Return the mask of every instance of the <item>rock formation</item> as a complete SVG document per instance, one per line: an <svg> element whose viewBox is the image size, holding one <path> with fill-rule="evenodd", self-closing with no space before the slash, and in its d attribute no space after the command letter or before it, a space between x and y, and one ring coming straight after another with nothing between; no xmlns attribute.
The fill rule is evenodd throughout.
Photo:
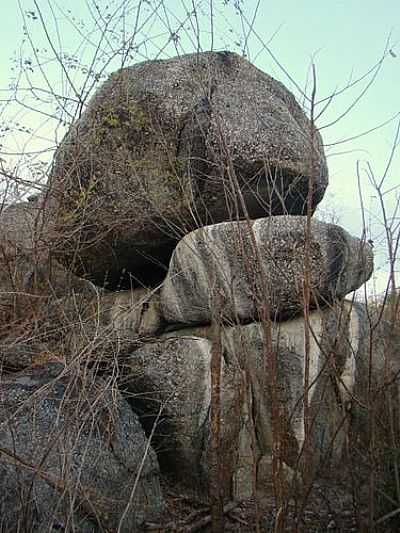
<svg viewBox="0 0 400 533"><path fill-rule="evenodd" d="M1 367L5 368L20 369L32 363L36 352L46 350L41 340L44 324L50 330L53 326L49 324L47 306L55 307L54 300L58 298L69 298L71 294L79 293L81 298L95 295L96 289L92 283L76 276L56 261L49 246L50 236L44 218L47 205L44 198L38 197L33 201L17 203L3 208L0 215L0 340ZM40 334L37 326L40 322Z"/></svg>
<svg viewBox="0 0 400 533"><path fill-rule="evenodd" d="M1 492L0 511L2 531L15 531L22 528L27 531L48 531L54 529L72 530L86 533L106 528L113 531L133 532L142 530L143 521L159 515L163 505L159 481L158 462L152 449L146 446L147 442L137 418L124 400L101 380L88 373L66 371L63 364L51 363L45 366L34 367L25 373L2 377L0 408L0 484Z"/></svg>
<svg viewBox="0 0 400 533"><path fill-rule="evenodd" d="M312 205L314 209L322 198L327 185L327 170L320 137L316 131L314 147L310 145L311 125L296 101L284 86L237 55L227 51L188 55L164 61L149 61L118 71L110 77L94 96L83 115L73 126L57 152L50 184L63 237L57 247L59 256L80 274L87 274L98 284L119 287L162 279L170 256L178 240L187 232L201 226L242 216L244 208L252 218L284 213L305 214L311 161L304 154L313 153L313 182Z"/></svg>
<svg viewBox="0 0 400 533"><path fill-rule="evenodd" d="M39 219L31 216L32 206L23 204L8 208L0 221L6 243L14 250L13 268L18 279L30 271L38 243L42 243L40 259L54 254L64 265L56 268L68 282L52 285L46 274L46 289L34 316L25 309L24 335L3 315L1 355L2 361L0 443L0 513L6 525L19 518L17 502L35 495L36 511L30 503L25 510L39 532L56 521L68 531L139 531L144 522L160 519L162 508L158 463L163 475L186 484L205 497L212 480L213 432L211 427L213 360L220 358L220 441L218 453L224 497L248 498L254 494L254 471L258 472L256 488L261 491L271 484L273 460L290 479L310 468L314 473L322 466L339 464L348 432L347 410L355 392L365 384L366 322L359 308L344 300L347 294L359 288L372 274L372 248L337 226L312 219L308 232L306 207L309 194L310 216L327 187L327 172L321 140L290 93L280 84L235 54L211 52L140 64L117 72L98 90L80 119L73 125L57 151L49 184L49 202ZM11 217L23 212L24 235L34 235L34 240L21 242ZM1 298L13 292L4 276L0 280ZM38 240L37 220L44 226Z"/></svg>
<svg viewBox="0 0 400 533"><path fill-rule="evenodd" d="M174 252L161 294L161 304L166 321L173 323L209 323L213 318L213 298L219 292L223 292L224 300L221 311L223 319L247 321L257 318L266 299L272 320L298 314L303 306L305 255L310 255L310 287L313 306L330 303L361 286L372 274L372 251L359 240L352 237L340 227L313 220L309 239L306 235L306 217L276 216L248 222L228 222L210 226L194 231L181 240ZM308 238L310 248L308 252L305 244Z"/></svg>

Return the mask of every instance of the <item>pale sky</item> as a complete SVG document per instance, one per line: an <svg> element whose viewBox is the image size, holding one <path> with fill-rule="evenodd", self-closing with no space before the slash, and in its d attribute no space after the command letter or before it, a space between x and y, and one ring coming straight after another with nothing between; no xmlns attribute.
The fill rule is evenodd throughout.
<svg viewBox="0 0 400 533"><path fill-rule="evenodd" d="M322 206L328 212L333 208L344 228L356 235L360 233L362 225L358 194L356 166L358 160L361 169L369 162L378 176L385 168L400 116L382 128L358 139L341 144L334 144L372 129L400 113L400 0L244 0L239 2L239 15L234 1L214 0L212 26L209 14L210 1L185 0L143 1L130 1L124 13L125 23L117 28L109 25L106 42L102 42L102 51L117 50L122 38L143 24L134 41L138 52L131 62L192 52L198 45L194 36L200 27L200 49L228 49L243 53L262 70L279 79L303 102L298 88L305 89L309 78L311 60L316 64L318 101L367 73L379 61L386 48L386 57L370 88L343 119L335 122L361 94L374 75L375 70L361 83L334 99L317 123L325 142L330 172L330 185ZM4 107L9 82L19 69L12 71L14 57L18 57L22 48L25 60L35 59L28 39L30 38L42 63L42 72L29 73L29 65L24 64L33 86L41 88L55 87L60 93L66 82L65 75L55 61L45 60L52 54L42 27L38 11L33 0L12 0L2 3L0 10L2 28L0 52L0 110L3 125L9 120L31 126L37 139L21 134L0 138L0 158L13 162L12 151L35 150L51 147L62 138L63 129L57 129L50 119L10 104ZM111 15L122 2L98 0L103 18L97 17L93 0L37 0L57 54L64 54L69 65L73 65L73 56L81 58L86 65L91 60L100 26L107 23L107 13ZM361 172L361 180L367 214L366 218L376 245L379 267L383 261L379 245L381 230L375 194L367 185L367 178ZM395 156L387 180L387 191L400 184L400 149ZM389 212L394 207L397 189L385 195ZM76 66L68 72L78 85L83 72ZM385 276L377 268L377 290L382 290ZM267 50L264 44L290 75L290 80ZM120 67L117 59L108 67L107 72ZM193 2L197 7L197 17L187 16L193 9ZM22 13L29 31L24 37ZM27 78L21 77L20 88L27 87ZM171 40L171 33L176 33L180 39ZM253 31L249 33L249 26L254 18ZM140 3L140 16L136 9ZM22 38L26 41L21 49Z"/></svg>

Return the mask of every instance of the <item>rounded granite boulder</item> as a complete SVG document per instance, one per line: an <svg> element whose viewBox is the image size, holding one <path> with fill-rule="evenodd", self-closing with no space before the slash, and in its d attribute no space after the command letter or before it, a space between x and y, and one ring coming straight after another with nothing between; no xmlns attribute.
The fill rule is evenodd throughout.
<svg viewBox="0 0 400 533"><path fill-rule="evenodd" d="M165 60L149 61L116 71L99 89L80 118L72 126L57 151L49 183L53 200L52 223L56 221L58 256L78 274L89 275L95 283L112 288L129 288L138 281L148 283L160 280L177 241L188 232L207 224L241 218L246 209L252 218L277 214L305 214L311 172L313 177L312 208L322 199L328 181L327 168L320 137L290 92L280 83L233 52L204 52Z"/></svg>

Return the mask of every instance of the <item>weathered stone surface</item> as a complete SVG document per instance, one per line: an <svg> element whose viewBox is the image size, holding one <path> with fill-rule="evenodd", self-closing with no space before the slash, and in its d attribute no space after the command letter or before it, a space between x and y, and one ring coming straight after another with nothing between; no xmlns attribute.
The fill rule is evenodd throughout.
<svg viewBox="0 0 400 533"><path fill-rule="evenodd" d="M38 342L32 342L32 339L28 335L24 336L20 336L11 334L4 339L2 339L0 346L0 376L3 372L20 370L29 367L40 357L42 352L46 351L46 348Z"/></svg>
<svg viewBox="0 0 400 533"><path fill-rule="evenodd" d="M181 240L173 254L168 273L162 287L161 301L164 318L171 323L209 323L215 313L226 320L249 321L269 312L272 319L289 317L299 313L303 307L304 272L306 267L306 217L288 216L276 216L248 222L228 222L204 227L192 232ZM325 304L345 295L361 286L371 276L373 261L371 247L335 225L312 220L309 250L309 268L312 305Z"/></svg>
<svg viewBox="0 0 400 533"><path fill-rule="evenodd" d="M38 308L42 301L48 297L59 297L74 291L89 291L93 288L89 282L79 278L67 271L56 261L52 259L48 245L48 238L43 222L43 215L45 208L41 199L35 201L16 204L3 209L0 214L0 322L18 319L19 315L26 316Z"/></svg>
<svg viewBox="0 0 400 533"><path fill-rule="evenodd" d="M0 248L0 317L3 324L10 318L15 318L21 310L35 306L37 299L34 295L30 296L33 287L37 285L42 286L41 281L37 280L39 267L41 261L42 251L39 243L35 248L35 221L40 219L40 214L36 205L32 206L28 203L21 203L3 209L0 215L0 227L1 231Z"/></svg>
<svg viewBox="0 0 400 533"><path fill-rule="evenodd" d="M36 247L40 248L41 243L36 237L40 232L40 225L42 220L40 205L37 201L33 202L24 202L13 204L3 208L0 214L0 218L2 241L9 241L24 249L32 250ZM39 226L38 231L34 226Z"/></svg>
<svg viewBox="0 0 400 533"><path fill-rule="evenodd" d="M309 381L310 386L308 398L313 418L313 447L316 454L327 453L336 429L337 417L341 408L339 404L345 402L350 398L357 379L357 359L359 351L360 333L359 321L349 301L336 306L310 312ZM282 434L283 442L283 457L288 465L294 467L304 441L304 419L303 406L305 363L305 325L302 317L290 320L271 324L272 348L276 356ZM257 440L261 455L271 453L272 447L271 429L269 421L271 413L270 396L268 389L268 363L265 358L266 350L266 327L261 323L252 323L247 325L224 327L222 331L222 343L224 350L224 360L231 364L237 364L248 373L252 389L252 395L256 400L254 405L257 433ZM186 328L166 334L166 336L212 338L212 330L209 325L190 328ZM338 435L333 450L336 454L340 452L343 435Z"/></svg>
<svg viewBox="0 0 400 533"><path fill-rule="evenodd" d="M40 295L36 305L29 308L25 307L21 311L21 316L19 320L9 320L4 324L0 341L0 366L6 372L21 370L38 363L54 359L66 361L70 361L81 355L77 349L87 345L96 335L92 332L90 340L86 337L86 344L83 339L79 345L70 341L74 338L74 333L78 336L84 329L83 318L88 316L90 307L94 299L99 302L106 292L90 283L87 284L84 291L76 293L66 287L66 296L59 298L54 298L45 293ZM92 320L92 325L97 323L91 314ZM97 346L92 346L93 351Z"/></svg>
<svg viewBox="0 0 400 533"><path fill-rule="evenodd" d="M135 352L126 360L125 385L133 397L133 408L142 412L144 424L148 424L149 431L154 421L157 425L153 440L158 443L160 467L199 490L207 490L208 482L209 417L210 413L211 389L210 364L212 344L208 339L202 338L170 335L169 337L162 336L158 342L146 344ZM224 467L225 477L223 481L225 492L229 491L231 484L230 474L236 452L236 436L239 430L240 417L238 415L240 391L240 374L234 366L222 360L222 387L221 406L222 446L219 458Z"/></svg>
<svg viewBox="0 0 400 533"><path fill-rule="evenodd" d="M256 68L243 58L231 52L206 52L160 61L148 61L116 72L98 90L80 119L73 125L56 154L50 185L53 197L58 202L59 255L79 273L88 273L96 283L113 287L133 283L139 278L147 283L162 278L164 271L156 267L167 263L176 241L188 231L208 223L234 219L244 214L237 192L239 187L251 217L283 213L304 214L310 168L310 123L294 98L282 84ZM312 204L314 208L321 199L327 185L327 169L320 137L315 131L313 152L315 185Z"/></svg>
<svg viewBox="0 0 400 533"><path fill-rule="evenodd" d="M153 450L149 447L140 424L128 405L110 384L94 378L90 372L68 370L62 365L54 363L10 376L3 376L0 386L0 488L0 517L3 532L13 532L18 530L43 532L58 529L88 533L102 530L130 532L143 530L143 521L158 519L163 505L160 491L158 463ZM146 459L140 464L146 453Z"/></svg>
<svg viewBox="0 0 400 533"><path fill-rule="evenodd" d="M293 320L271 324L272 349L276 357L277 378L271 381L266 344L266 326L260 323L222 327L221 334L223 364L221 403L223 407L220 463L225 476L225 490L227 495L240 498L252 496L253 462L263 464L264 478L259 478L259 490L270 481L271 469L267 468L271 460L273 447L271 419L271 382L276 387L278 404L281 458L289 469L300 469L304 456L302 449L305 440L304 397L305 369L305 326L302 317ZM136 406L141 405L143 419L153 423L159 411L161 423L156 431L160 452L161 465L166 464L188 484L207 486L209 453L210 359L211 346L215 339L215 330L209 325L178 330L162 335L157 343L145 345L134 353L126 362L134 378L127 378L129 391L134 395ZM310 317L309 381L308 400L310 419L310 450L314 468L323 463L326 467L331 459L336 465L341 456L345 437L344 406L351 397L356 377L355 354L358 348L359 331L353 323L348 304L311 312Z"/></svg>
<svg viewBox="0 0 400 533"><path fill-rule="evenodd" d="M159 291L143 288L139 288L128 291L123 291L115 293L112 299L111 294L105 301L109 300L113 302L110 310L109 319L121 339L134 335L140 338L152 336L156 335L162 328L163 323L161 315Z"/></svg>

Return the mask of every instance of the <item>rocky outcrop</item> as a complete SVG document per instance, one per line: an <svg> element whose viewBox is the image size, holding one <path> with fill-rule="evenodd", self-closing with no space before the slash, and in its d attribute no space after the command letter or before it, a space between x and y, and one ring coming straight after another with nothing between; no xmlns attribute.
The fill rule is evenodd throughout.
<svg viewBox="0 0 400 533"><path fill-rule="evenodd" d="M74 292L61 298L45 301L43 296L33 318L28 314L20 325L13 324L11 331L0 341L0 365L9 370L22 369L28 367L36 361L43 361L43 354L58 353L59 356L70 360L78 357L89 360L112 359L119 356L145 340L153 338L163 331L165 326L161 311L159 291L152 289L139 288L129 291L109 292L91 285L91 291Z"/></svg>
<svg viewBox="0 0 400 533"><path fill-rule="evenodd" d="M308 251L306 245L306 217L280 216L260 219L249 222L229 222L204 227L193 232L183 238L174 251L167 276L162 287L161 300L163 315L168 323L207 323L214 319L241 321L251 321L263 314L267 304L267 312L273 320L297 315L303 309L306 256L309 257L310 284L312 305L326 305L360 287L372 274L372 254L370 246L351 236L340 227L313 220ZM216 312L216 300L222 298L220 309Z"/></svg>
<svg viewBox="0 0 400 533"><path fill-rule="evenodd" d="M40 302L31 313L23 301L24 320L15 321L16 313L3 312L0 351L0 529L11 524L40 531L58 528L67 531L143 531L145 521L158 520L162 507L158 465L167 479L189 486L206 499L219 465L218 487L225 498L248 498L267 490L282 472L286 480L317 476L321 467L340 465L345 442L349 451L353 432L370 402L372 382L387 384L390 347L379 341L380 332L365 309L343 299L369 279L373 266L371 247L335 225L320 222L304 216L307 194L312 212L326 191L327 171L320 138L288 91L280 84L235 54L211 52L140 64L118 71L100 88L57 151L49 185L49 203L19 204L5 210L0 218L5 266L0 274L1 304L13 311L13 297L21 291ZM220 377L220 420L213 419L216 394L215 377ZM53 261L54 255L69 267L68 271ZM75 276L84 273L97 285ZM214 448L217 423L221 438ZM392 377L400 370L393 360Z"/></svg>
<svg viewBox="0 0 400 533"><path fill-rule="evenodd" d="M2 531L15 531L22 528L27 531L48 531L61 528L66 531L95 532L104 529L123 532L142 531L144 521L157 519L162 511L163 505L159 482L159 470L156 456L148 444L141 427L125 400L103 380L96 378L90 373L74 372L57 363L52 363L10 376L3 376L0 387L0 512Z"/></svg>
<svg viewBox="0 0 400 533"><path fill-rule="evenodd" d="M305 349L305 332L306 324L302 318L267 324L257 323L222 327L220 339L216 338L216 330L211 326L189 327L161 335L158 341L147 344L136 350L126 361L125 384L145 414L144 420L159 418L155 435L160 451L160 461L182 479L193 483L196 487L208 485L208 449L210 425L210 358L213 342L221 342L222 374L221 378L222 434L219 458L224 476L226 496L233 492L239 498L251 496L253 463L266 462L271 458L273 446L271 422L271 386L278 390L278 400L281 459L292 469L300 469L305 425L304 415L305 367L307 356L309 366L307 402L311 416L310 444L315 468L321 460L326 465L340 461L346 434L343 422L346 404L351 398L361 363L358 359L361 333L356 313L349 301L344 304L313 311L309 321L310 347L307 355ZM271 328L272 352L266 352L266 331ZM270 374L270 359L276 360L277 382ZM264 477L259 477L260 488L267 482L271 471L267 469Z"/></svg>
<svg viewBox="0 0 400 533"><path fill-rule="evenodd" d="M150 283L163 278L169 258L176 243L185 233L206 224L242 217L245 208L251 217L285 213L301 214L305 212L311 161L314 184L312 199L313 209L321 199L327 185L327 170L320 137L317 132L311 133L311 125L294 98L282 84L256 68L243 58L231 52L208 52L160 61L149 61L115 72L101 87L82 116L72 127L57 152L50 182L52 197L56 199L59 231L58 255L80 274L85 273L101 286L122 287L140 281ZM311 136L315 142L311 148Z"/></svg>

